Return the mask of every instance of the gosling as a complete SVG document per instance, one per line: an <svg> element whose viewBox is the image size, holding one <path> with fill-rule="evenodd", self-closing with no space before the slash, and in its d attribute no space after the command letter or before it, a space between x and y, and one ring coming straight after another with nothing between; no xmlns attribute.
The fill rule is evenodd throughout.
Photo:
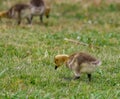
<svg viewBox="0 0 120 99"><path fill-rule="evenodd" d="M40 20L43 24L43 16L46 15L47 19L49 17L50 9L50 7L47 7L45 4L44 0L32 0L30 1L31 11L31 21L33 18L33 16L40 16Z"/></svg>
<svg viewBox="0 0 120 99"><path fill-rule="evenodd" d="M32 11L32 7L31 6L27 4L23 4L19 3L20 4L16 4L14 5L7 11L0 12L0 19L4 18L15 19L17 20L17 23L18 25L22 23L20 22L24 19L28 19L27 20L30 25L32 21L33 13L35 11ZM49 14L51 9L49 8L51 7L45 7L44 14L43 13L41 17L43 17L43 15L45 15L47 19L48 17L49 19Z"/></svg>
<svg viewBox="0 0 120 99"><path fill-rule="evenodd" d="M79 79L81 74L84 73L86 73L88 77L89 81L91 81L91 75L95 70L97 67L101 65L101 61L98 59L97 59L94 57L86 53L81 52L79 53L75 53L71 55L62 54L58 55L56 55L54 59L55 65L55 69L56 69L64 64L70 69L74 72L74 79Z"/></svg>

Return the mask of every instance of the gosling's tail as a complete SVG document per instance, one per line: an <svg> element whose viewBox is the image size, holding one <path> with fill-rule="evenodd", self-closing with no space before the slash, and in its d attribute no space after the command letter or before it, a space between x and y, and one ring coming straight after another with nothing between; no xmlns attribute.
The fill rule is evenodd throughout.
<svg viewBox="0 0 120 99"><path fill-rule="evenodd" d="M97 60L91 63L94 65L99 66L103 63L99 60Z"/></svg>

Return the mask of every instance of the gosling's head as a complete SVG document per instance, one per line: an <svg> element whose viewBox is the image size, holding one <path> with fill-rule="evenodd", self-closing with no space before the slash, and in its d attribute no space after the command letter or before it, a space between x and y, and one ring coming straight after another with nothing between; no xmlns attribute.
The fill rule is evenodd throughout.
<svg viewBox="0 0 120 99"><path fill-rule="evenodd" d="M56 69L61 66L68 60L69 56L64 54L60 54L62 55L56 55L54 59L55 65L55 69Z"/></svg>
<svg viewBox="0 0 120 99"><path fill-rule="evenodd" d="M51 8L50 10L50 7L46 7L45 14L46 17L49 18L50 12Z"/></svg>
<svg viewBox="0 0 120 99"><path fill-rule="evenodd" d="M7 18L8 16L8 11L3 11L1 12L0 13L0 19L3 18Z"/></svg>

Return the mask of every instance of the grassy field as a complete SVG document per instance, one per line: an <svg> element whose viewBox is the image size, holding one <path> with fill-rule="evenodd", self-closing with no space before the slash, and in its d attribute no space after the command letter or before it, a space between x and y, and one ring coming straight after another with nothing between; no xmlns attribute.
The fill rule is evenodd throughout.
<svg viewBox="0 0 120 99"><path fill-rule="evenodd" d="M82 2L77 2L80 0L75 0L75 2L71 3L72 0L68 1L68 0L52 0L51 5L52 11L49 19L44 18L44 24L40 23L38 17L34 18L32 26L26 24L26 20L18 27L15 20L2 19L0 23L0 99L120 99L120 4L115 3L109 4L105 4L103 1L102 4L97 7L90 3ZM91 82L88 82L87 76L83 74L79 80L64 80L65 77L73 78L73 73L68 69L64 66L60 68L56 71L54 69L54 64L53 59L56 54L69 54L80 51L89 53L97 57L102 60L102 64L98 70L93 73L92 80ZM65 40L65 38L70 39L88 44L88 46L79 45ZM2 0L0 4L1 11L7 9L6 4L7 0Z"/></svg>

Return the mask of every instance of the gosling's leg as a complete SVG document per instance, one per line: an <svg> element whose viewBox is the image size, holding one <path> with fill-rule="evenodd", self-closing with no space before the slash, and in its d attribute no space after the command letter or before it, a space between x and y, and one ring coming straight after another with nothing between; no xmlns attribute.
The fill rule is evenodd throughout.
<svg viewBox="0 0 120 99"><path fill-rule="evenodd" d="M31 24L32 23L33 15L29 15L31 16L27 17L28 24Z"/></svg>
<svg viewBox="0 0 120 99"><path fill-rule="evenodd" d="M21 17L21 12L18 12L17 24L20 25L21 23L22 18Z"/></svg>
<svg viewBox="0 0 120 99"><path fill-rule="evenodd" d="M87 74L89 81L91 81L91 74Z"/></svg>
<svg viewBox="0 0 120 99"><path fill-rule="evenodd" d="M76 80L80 78L80 72L79 71L75 71L74 73L75 75L73 79Z"/></svg>
<svg viewBox="0 0 120 99"><path fill-rule="evenodd" d="M43 22L43 15L40 15L40 20L42 24Z"/></svg>

